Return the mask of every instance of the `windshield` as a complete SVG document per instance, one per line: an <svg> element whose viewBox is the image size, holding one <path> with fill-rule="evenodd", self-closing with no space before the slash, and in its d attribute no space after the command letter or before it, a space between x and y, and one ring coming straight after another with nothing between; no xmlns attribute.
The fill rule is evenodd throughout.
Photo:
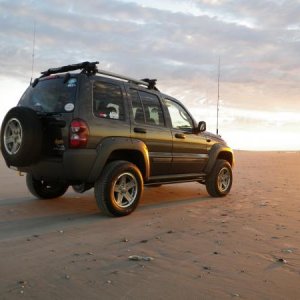
<svg viewBox="0 0 300 300"><path fill-rule="evenodd" d="M29 86L28 88L20 100L18 106L24 106L29 107L37 111L49 113L57 112L58 113L72 112L74 109L74 104L76 95L77 87L77 78L70 78L65 82L65 77L57 77L53 78L40 79L35 87Z"/></svg>

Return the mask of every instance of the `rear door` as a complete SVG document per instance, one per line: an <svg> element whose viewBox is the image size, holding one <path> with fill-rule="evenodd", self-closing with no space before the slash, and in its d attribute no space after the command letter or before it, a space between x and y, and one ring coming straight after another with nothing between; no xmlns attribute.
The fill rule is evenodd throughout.
<svg viewBox="0 0 300 300"><path fill-rule="evenodd" d="M61 156L68 146L69 130L69 126L74 114L78 90L79 80L77 76L71 76L67 77L59 75L55 75L39 79L35 84L30 85L19 101L18 105L28 107L37 112L41 117L43 121L44 138L43 143L43 154L50 155Z"/></svg>
<svg viewBox="0 0 300 300"><path fill-rule="evenodd" d="M129 88L131 116L132 121L131 126L131 136L144 142L148 148L150 161L150 176L166 175L171 173L172 153L172 134L170 128L167 128L163 113L161 101L157 95L147 90L139 90L132 88L130 90Z"/></svg>
<svg viewBox="0 0 300 300"><path fill-rule="evenodd" d="M130 124L128 115L128 111L126 103L125 91L123 87L123 83L106 78L96 77L92 83L92 92L89 100L84 101L81 106L81 114L87 118L90 132L89 145L90 148L95 148L107 137L130 137Z"/></svg>

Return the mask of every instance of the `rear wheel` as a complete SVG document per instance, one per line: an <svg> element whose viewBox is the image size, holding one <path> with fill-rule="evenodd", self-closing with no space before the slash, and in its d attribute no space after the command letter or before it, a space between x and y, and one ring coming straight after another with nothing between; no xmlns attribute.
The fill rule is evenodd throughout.
<svg viewBox="0 0 300 300"><path fill-rule="evenodd" d="M27 174L26 179L26 183L28 188L31 193L31 194L40 199L49 199L56 198L62 196L66 192L68 188L68 184L64 182L50 182L43 180L38 180L33 177L32 174Z"/></svg>
<svg viewBox="0 0 300 300"><path fill-rule="evenodd" d="M232 184L233 179L231 166L228 161L222 159L218 159L211 173L207 176L206 183L206 188L208 193L213 197L222 197L227 195L230 191Z"/></svg>
<svg viewBox="0 0 300 300"><path fill-rule="evenodd" d="M104 169L100 177L95 184L95 196L98 206L105 214L118 217L125 216L133 212L137 207L143 191L143 179L139 169L138 169L136 165L126 161L115 161L108 164Z"/></svg>

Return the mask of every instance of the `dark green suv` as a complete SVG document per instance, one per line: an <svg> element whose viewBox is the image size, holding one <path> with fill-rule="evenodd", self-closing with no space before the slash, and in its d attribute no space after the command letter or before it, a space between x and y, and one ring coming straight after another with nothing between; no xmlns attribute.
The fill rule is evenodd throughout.
<svg viewBox="0 0 300 300"><path fill-rule="evenodd" d="M71 184L76 192L83 192L93 187L98 206L104 213L114 216L124 216L134 211L141 197L144 185L155 186L172 183L195 181L205 185L209 194L214 197L222 197L229 193L232 185L232 167L234 163L233 152L220 137L207 132L205 122L196 123L185 107L177 100L160 92L156 86L156 80L150 79L137 80L129 77L98 70L97 66L98 62L86 62L47 70L29 86L19 101L18 106L11 109L5 117L1 129L1 150L8 167L27 173L26 182L31 193L36 197L46 199L55 198L64 194Z"/></svg>

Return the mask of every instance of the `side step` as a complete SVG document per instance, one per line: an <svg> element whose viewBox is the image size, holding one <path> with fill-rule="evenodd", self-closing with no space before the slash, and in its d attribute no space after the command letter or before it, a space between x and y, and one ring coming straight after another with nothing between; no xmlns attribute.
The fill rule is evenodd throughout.
<svg viewBox="0 0 300 300"><path fill-rule="evenodd" d="M181 174L162 176L153 176L149 178L147 182L144 183L145 186L147 186L159 184L167 184L180 183L197 181L201 183L205 183L206 174L204 173L195 173L193 174Z"/></svg>

